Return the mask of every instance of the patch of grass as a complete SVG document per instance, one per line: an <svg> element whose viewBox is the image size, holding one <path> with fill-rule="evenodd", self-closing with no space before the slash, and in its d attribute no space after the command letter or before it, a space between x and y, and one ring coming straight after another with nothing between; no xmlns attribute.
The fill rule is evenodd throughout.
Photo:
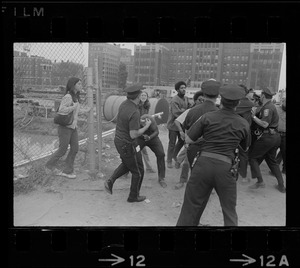
<svg viewBox="0 0 300 268"><path fill-rule="evenodd" d="M41 163L35 162L37 163L32 163L31 167L28 170L27 174L28 176L24 178L14 181L14 193L15 195L22 194L26 194L35 190L40 186L44 186L48 181L50 176L46 174L46 169L45 171L44 163L39 162Z"/></svg>

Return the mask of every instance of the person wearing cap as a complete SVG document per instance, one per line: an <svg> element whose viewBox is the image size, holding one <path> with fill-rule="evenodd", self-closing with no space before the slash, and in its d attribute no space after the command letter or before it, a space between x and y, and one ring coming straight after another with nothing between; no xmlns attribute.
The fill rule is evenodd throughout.
<svg viewBox="0 0 300 268"><path fill-rule="evenodd" d="M271 100L275 93L271 89L266 87L262 89L260 100L262 102L262 106L256 116L253 111L253 121L257 126L256 134L259 135L257 139L251 147L249 151L249 162L251 170L252 178L258 181L253 185L249 186L250 190L251 189L265 188L265 184L263 180L259 165L265 160L268 166L278 181L278 185L276 187L280 192L285 193L286 191L282 175L280 171L279 166L276 160L276 152L280 145L281 140L281 136L278 132L278 128L279 116L275 106Z"/></svg>
<svg viewBox="0 0 300 268"><path fill-rule="evenodd" d="M215 189L219 197L224 219L224 226L238 226L238 219L236 211L237 193L237 187L236 180L231 172L236 148L240 145L243 150L248 150L250 142L250 128L248 122L236 113L235 110L239 102L245 95L244 91L240 86L230 84L225 86L220 87L221 103L221 109L203 114L191 127L187 132L185 142L190 144L202 137L201 152L194 165L191 171L191 175L186 186L183 204L176 226L197 226L204 210L212 190Z"/></svg>
<svg viewBox="0 0 300 268"><path fill-rule="evenodd" d="M201 90L203 93L203 103L200 104L190 109L183 123L183 130L188 131L193 124L204 114L208 112L219 110L216 106L216 99L219 95L219 90L221 83L214 80L204 81L201 85ZM188 173L190 165L186 165L182 167L182 171L179 182L175 185L175 189L181 189L188 180ZM199 148L199 143L196 142L195 144L190 144L187 149L187 160L192 157L190 155L191 153L195 155Z"/></svg>
<svg viewBox="0 0 300 268"><path fill-rule="evenodd" d="M245 91L245 97L243 97L240 101L239 105L238 105L236 110L237 114L238 114L247 120L250 126L251 126L252 122L252 109L254 106L254 101L251 101L253 94L254 93L249 91L246 86L242 84L238 86L242 87ZM242 178L242 182L245 183L250 181L247 178L248 157L248 152L249 151L245 152L243 150L239 150L239 159L240 159L238 171L239 171L239 174Z"/></svg>
<svg viewBox="0 0 300 268"><path fill-rule="evenodd" d="M142 86L138 84L136 84L125 88L125 92L127 92L127 99L119 107L116 125L114 143L122 161L122 162L110 177L104 183L105 190L112 195L112 190L114 182L129 171L132 173L130 192L127 202L139 202L144 201L147 197L139 195L140 190L144 175L144 170L142 157L140 147L136 142L136 138L144 134L151 124L151 120L147 119L145 121L145 125L140 129L140 113L138 107Z"/></svg>
<svg viewBox="0 0 300 268"><path fill-rule="evenodd" d="M182 114L185 110L189 108L188 98L185 96L186 82L180 81L175 84L175 90L177 91L177 95L176 95L171 99L169 109L169 115L167 123L167 128L169 132L169 140L167 152L167 168L173 168L172 162L173 158L177 162L177 155L183 146L184 142L181 138L180 134L177 127L174 122L177 117Z"/></svg>

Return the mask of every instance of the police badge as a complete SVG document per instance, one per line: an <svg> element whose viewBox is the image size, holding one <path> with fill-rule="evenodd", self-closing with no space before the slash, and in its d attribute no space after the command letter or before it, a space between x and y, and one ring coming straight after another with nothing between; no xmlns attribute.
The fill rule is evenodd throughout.
<svg viewBox="0 0 300 268"><path fill-rule="evenodd" d="M264 112L264 117L267 117L269 114L269 109L265 109Z"/></svg>

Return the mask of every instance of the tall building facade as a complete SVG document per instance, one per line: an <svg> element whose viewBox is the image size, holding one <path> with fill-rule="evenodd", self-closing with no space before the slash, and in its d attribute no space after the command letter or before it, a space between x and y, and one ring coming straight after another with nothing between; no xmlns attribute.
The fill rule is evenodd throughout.
<svg viewBox="0 0 300 268"><path fill-rule="evenodd" d="M89 47L88 64L89 67L95 67L95 58L98 58L98 66L99 76L101 73L101 67L102 69L102 88L118 88L118 73L120 62L121 54L121 50L120 45L114 45L106 43L89 43ZM95 79L94 82L95 84Z"/></svg>
<svg viewBox="0 0 300 268"><path fill-rule="evenodd" d="M223 43L223 53L221 63L221 77L220 81L224 83L231 84L241 84L248 85L248 76L250 64L249 65L250 59L250 43Z"/></svg>
<svg viewBox="0 0 300 268"><path fill-rule="evenodd" d="M280 74L281 67L284 47L284 43L252 43L250 47L250 66L248 76L249 83L249 87L256 89L260 89L265 86L272 88L276 92L278 91Z"/></svg>
<svg viewBox="0 0 300 268"><path fill-rule="evenodd" d="M131 55L131 49L121 48L121 55L120 62L122 62L126 65L127 73L128 71L127 81L127 85L130 85L134 83L134 56Z"/></svg>
<svg viewBox="0 0 300 268"><path fill-rule="evenodd" d="M170 57L170 53L169 49L164 46L160 44L148 44L144 45L139 45L134 47L134 71L135 83L141 83L145 85L168 85L169 79Z"/></svg>
<svg viewBox="0 0 300 268"><path fill-rule="evenodd" d="M200 87L202 82L211 78L219 80L221 75L221 64L220 60L222 57L222 44L218 43L162 43L165 47L169 48L171 54L170 57L170 62L169 85L173 85L179 81L186 81L190 76L191 82L191 86L196 87Z"/></svg>
<svg viewBox="0 0 300 268"><path fill-rule="evenodd" d="M202 82L212 78L218 81L220 80L221 72L221 62L223 49L222 48L223 44L219 43L193 43L192 72L192 81L194 81L194 87L200 86Z"/></svg>
<svg viewBox="0 0 300 268"><path fill-rule="evenodd" d="M212 78L225 83L243 84L254 89L258 89L265 85L273 88L277 91L279 81L283 50L283 44L269 43L161 43L157 44L148 42L146 46L139 46L135 54L135 82L139 81L148 85L159 85L155 82L155 78L151 77L151 72L154 74L155 53L151 54L149 51L153 48L158 45L168 49L169 55L169 68L168 76L166 85L172 86L180 80L185 81L191 76L191 86L196 87L200 87L202 82Z"/></svg>
<svg viewBox="0 0 300 268"><path fill-rule="evenodd" d="M192 77L192 66L193 48L193 44L191 43L162 43L160 44L168 48L170 52L170 67L169 71L168 84L173 86L176 82L181 81L186 81L191 75Z"/></svg>

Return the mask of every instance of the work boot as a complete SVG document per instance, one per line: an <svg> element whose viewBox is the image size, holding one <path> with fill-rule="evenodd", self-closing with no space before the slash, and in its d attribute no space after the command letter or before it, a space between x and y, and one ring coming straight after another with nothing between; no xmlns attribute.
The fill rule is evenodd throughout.
<svg viewBox="0 0 300 268"><path fill-rule="evenodd" d="M111 180L109 179L104 182L104 186L107 193L108 192L110 194L112 194L112 190L113 184Z"/></svg>
<svg viewBox="0 0 300 268"><path fill-rule="evenodd" d="M178 182L175 186L176 191L177 190L182 188L183 186L184 188L184 183L182 182Z"/></svg>
<svg viewBox="0 0 300 268"><path fill-rule="evenodd" d="M265 183L263 182L257 182L253 185L249 186L249 189L252 189L265 188Z"/></svg>
<svg viewBox="0 0 300 268"><path fill-rule="evenodd" d="M167 185L164 179L159 179L158 181L160 185L164 188L168 187L167 186Z"/></svg>
<svg viewBox="0 0 300 268"><path fill-rule="evenodd" d="M285 189L284 185L277 185L276 188L282 193L286 193L286 187Z"/></svg>
<svg viewBox="0 0 300 268"><path fill-rule="evenodd" d="M135 198L128 197L127 202L141 202L145 200L146 198L146 196L139 196Z"/></svg>
<svg viewBox="0 0 300 268"><path fill-rule="evenodd" d="M173 168L172 162L167 162L167 167L169 168Z"/></svg>

